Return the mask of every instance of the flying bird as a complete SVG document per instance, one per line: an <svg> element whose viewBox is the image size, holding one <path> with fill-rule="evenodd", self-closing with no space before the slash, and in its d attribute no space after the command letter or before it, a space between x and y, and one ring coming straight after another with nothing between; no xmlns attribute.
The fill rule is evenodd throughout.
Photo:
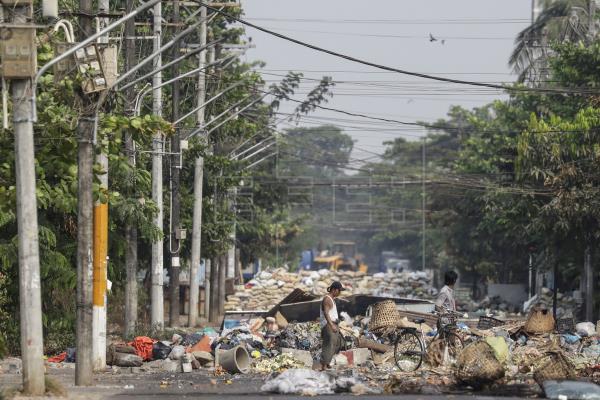
<svg viewBox="0 0 600 400"><path fill-rule="evenodd" d="M434 42L438 40L439 39L435 38L430 32L429 36L430 38L430 42Z"/></svg>

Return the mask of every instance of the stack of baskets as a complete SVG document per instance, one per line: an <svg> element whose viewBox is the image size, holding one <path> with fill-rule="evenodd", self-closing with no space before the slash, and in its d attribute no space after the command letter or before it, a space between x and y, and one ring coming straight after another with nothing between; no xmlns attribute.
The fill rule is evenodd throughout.
<svg viewBox="0 0 600 400"><path fill-rule="evenodd" d="M505 372L502 363L498 361L491 346L484 341L478 341L466 346L459 355L457 360L455 374L458 380L463 383L473 386L479 386L490 383L502 378Z"/></svg>
<svg viewBox="0 0 600 400"><path fill-rule="evenodd" d="M564 380L573 379L575 376L575 365L560 351L549 351L533 363L540 366L534 371L534 380L541 386L544 381L553 380Z"/></svg>
<svg viewBox="0 0 600 400"><path fill-rule="evenodd" d="M401 319L400 313L398 311L395 302L391 300L385 300L387 301L379 302L372 306L372 312L369 324L369 331L375 332L398 326Z"/></svg>
<svg viewBox="0 0 600 400"><path fill-rule="evenodd" d="M538 305L531 310L524 328L525 331L530 334L542 334L549 333L553 331L555 326L555 322L554 318L549 310L543 307Z"/></svg>

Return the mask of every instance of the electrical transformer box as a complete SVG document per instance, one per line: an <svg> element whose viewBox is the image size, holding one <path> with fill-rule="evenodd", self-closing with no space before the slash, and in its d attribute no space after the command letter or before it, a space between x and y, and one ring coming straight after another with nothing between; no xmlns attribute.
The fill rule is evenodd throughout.
<svg viewBox="0 0 600 400"><path fill-rule="evenodd" d="M9 79L18 78L26 78L33 77L37 71L37 52L35 42L35 29L27 27L2 27L0 30L0 57L2 61L2 76Z"/></svg>

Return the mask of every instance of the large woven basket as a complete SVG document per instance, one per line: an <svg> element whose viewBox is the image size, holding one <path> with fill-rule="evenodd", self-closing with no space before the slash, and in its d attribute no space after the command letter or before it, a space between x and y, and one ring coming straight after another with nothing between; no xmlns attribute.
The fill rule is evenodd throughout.
<svg viewBox="0 0 600 400"><path fill-rule="evenodd" d="M543 308L538 306L533 308L529 315L526 323L524 329L527 333L534 334L540 334L549 333L553 331L555 326L555 322L554 318L549 310Z"/></svg>
<svg viewBox="0 0 600 400"><path fill-rule="evenodd" d="M573 379L575 376L575 365L560 351L550 351L535 361L534 366L539 366L534 373L534 380L541 386L544 381L553 380L564 380Z"/></svg>
<svg viewBox="0 0 600 400"><path fill-rule="evenodd" d="M400 323L401 317L397 309L395 302L391 300L385 300L387 301L380 302L373 305L371 318L369 324L369 330L374 332L380 330L396 326Z"/></svg>
<svg viewBox="0 0 600 400"><path fill-rule="evenodd" d="M473 386L479 386L490 383L502 378L505 372L502 364L497 359L492 348L484 341L478 341L467 345L459 355L456 364L455 375L460 382Z"/></svg>

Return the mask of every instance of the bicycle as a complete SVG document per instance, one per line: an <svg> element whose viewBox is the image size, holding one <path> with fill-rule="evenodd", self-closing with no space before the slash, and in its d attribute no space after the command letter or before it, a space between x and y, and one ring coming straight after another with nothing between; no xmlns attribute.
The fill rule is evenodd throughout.
<svg viewBox="0 0 600 400"><path fill-rule="evenodd" d="M412 321L420 326L417 333L417 328L401 328L396 336L394 344L394 356L397 367L404 372L409 372L416 371L422 364L428 350L435 346L440 346L443 356L442 363L446 361L448 356L455 360L463 347L463 342L460 336L456 332L458 329L456 320L461 314L453 312L448 312L444 313L436 313L438 316L437 331L429 345L426 344L424 332L421 326L426 322L425 319L416 319Z"/></svg>

